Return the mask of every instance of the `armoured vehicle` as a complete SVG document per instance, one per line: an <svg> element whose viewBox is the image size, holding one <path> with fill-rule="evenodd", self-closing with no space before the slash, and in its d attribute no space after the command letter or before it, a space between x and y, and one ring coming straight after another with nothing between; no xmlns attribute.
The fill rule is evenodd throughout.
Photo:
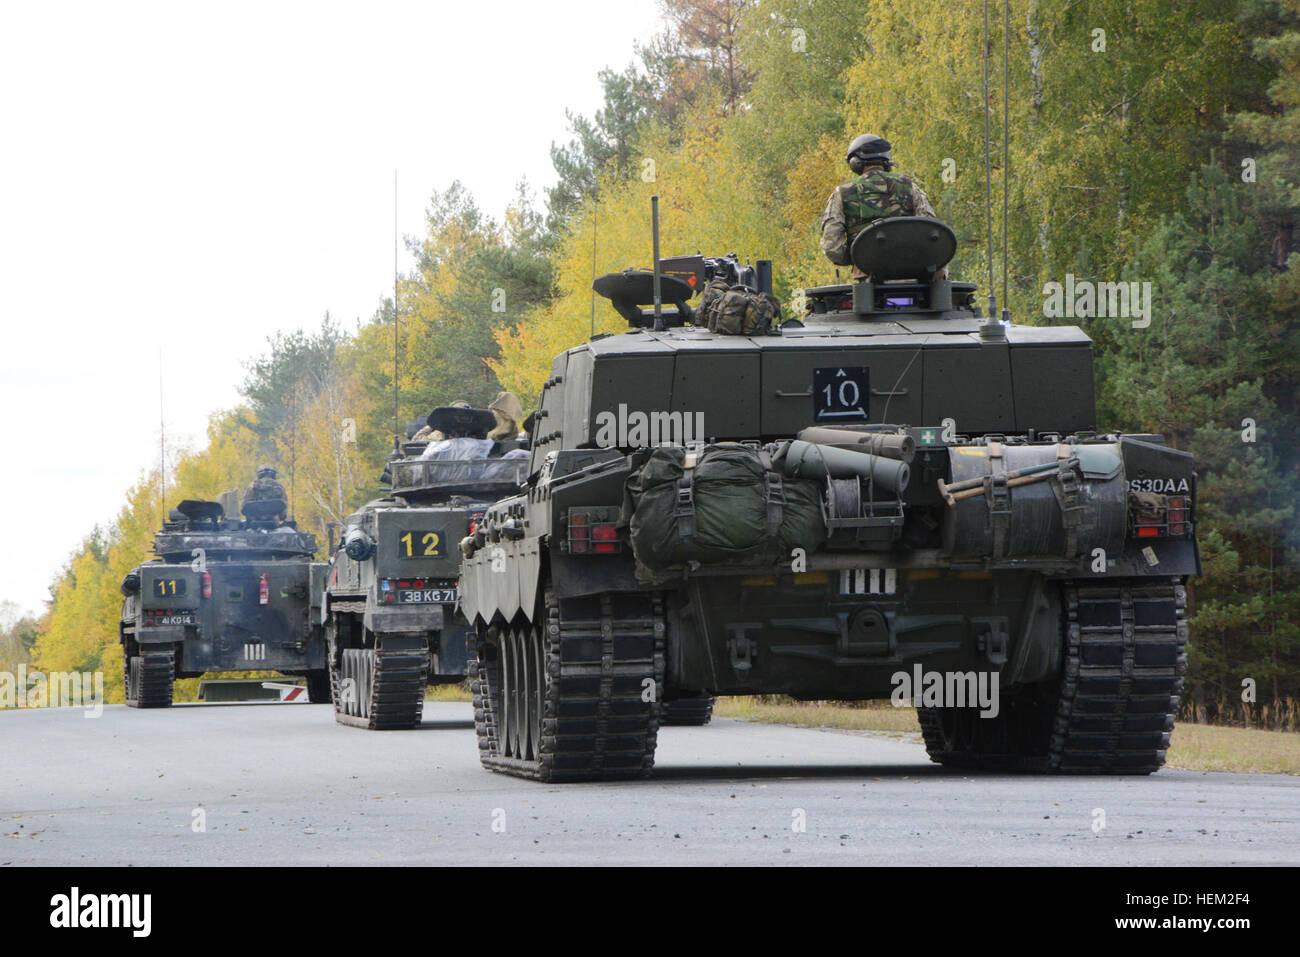
<svg viewBox="0 0 1300 957"><path fill-rule="evenodd" d="M387 467L390 495L370 502L346 520L341 536L332 544L322 621L327 633L337 722L375 730L411 729L420 723L426 686L463 680L468 672L467 625L457 613L459 543L496 498L519 490L528 457L519 440L493 441L485 437L496 421L489 410L439 406L426 421L446 438L432 443L406 441Z"/></svg>
<svg viewBox="0 0 1300 957"><path fill-rule="evenodd" d="M172 510L152 543L156 558L137 567L124 578L121 588L124 596L119 632L122 647L127 705L135 707L167 707L172 703L174 678L197 677L207 672L276 671L286 675L305 676L310 701L322 703L330 699L324 639L318 621L326 564L314 561L315 538L275 516L276 503L248 503L240 521L237 492L227 492L216 501L185 500Z"/></svg>
<svg viewBox="0 0 1300 957"><path fill-rule="evenodd" d="M559 354L542 388L524 490L493 505L463 547L462 610L476 629L475 719L483 765L548 782L638 776L652 768L662 701L698 695L786 694L802 699L886 699L917 706L929 755L943 765L1049 772L1150 773L1164 761L1185 670L1185 582L1197 572L1194 461L1156 436L1097 432L1091 339L1077 326L1022 326L981 315L973 284L950 280L943 269L956 249L952 230L935 219L904 217L877 221L854 239L852 261L870 279L806 290L807 314L753 335L708 332L688 301L706 273L687 259L663 270L658 322L644 306L653 300L649 273L608 274L594 283L632 326ZM752 285L770 290L770 264L759 262Z"/></svg>

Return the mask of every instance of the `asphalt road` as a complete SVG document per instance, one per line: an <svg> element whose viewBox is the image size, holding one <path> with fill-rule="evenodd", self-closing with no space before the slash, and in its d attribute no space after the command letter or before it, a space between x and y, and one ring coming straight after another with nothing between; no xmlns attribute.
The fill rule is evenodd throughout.
<svg viewBox="0 0 1300 957"><path fill-rule="evenodd" d="M479 767L469 704L427 704L423 728L405 732L370 732L337 726L326 706L265 704L180 706L159 712L109 706L94 720L73 709L0 712L0 865L47 864L597 864L982 865L1300 864L1300 777L1166 771L1139 778L1060 778L957 774L930 764L916 736L819 731L718 720L707 727L662 730L654 778L640 782L546 786L488 772Z"/></svg>

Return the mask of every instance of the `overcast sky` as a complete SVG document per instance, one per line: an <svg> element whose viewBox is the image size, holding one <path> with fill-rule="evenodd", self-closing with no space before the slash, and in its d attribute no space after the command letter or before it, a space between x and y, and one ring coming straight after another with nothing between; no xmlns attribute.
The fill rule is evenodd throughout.
<svg viewBox="0 0 1300 957"><path fill-rule="evenodd" d="M160 348L168 440L202 444L209 412L238 404L244 362L261 352L270 333L317 326L326 310L348 327L372 314L393 281L394 169L398 176L397 224L403 235L420 233L429 195L460 178L489 212L499 216L524 173L537 191L553 182L548 147L567 138L565 107L590 115L602 102L596 74L603 66L622 68L662 25L654 0L516 2L210 3L101 1L96 3L0 3L0 336L0 498L7 516L0 558L0 598L40 612L55 574L91 527L113 521L128 489L158 458Z"/></svg>

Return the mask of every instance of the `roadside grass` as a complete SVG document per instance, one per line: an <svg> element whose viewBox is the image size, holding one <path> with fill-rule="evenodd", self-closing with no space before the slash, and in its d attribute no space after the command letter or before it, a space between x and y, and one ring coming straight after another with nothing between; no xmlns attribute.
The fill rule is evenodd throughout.
<svg viewBox="0 0 1300 957"><path fill-rule="evenodd" d="M1175 725L1167 761L1168 767L1205 771L1274 773L1300 775L1300 733L1214 726L1181 722ZM908 707L896 708L887 702L844 703L823 701L800 702L752 697L719 698L715 704L714 715L757 722L839 730L920 733L915 709Z"/></svg>
<svg viewBox="0 0 1300 957"><path fill-rule="evenodd" d="M468 688L468 681L456 683L437 685L426 688L425 700L437 702L472 702L472 696Z"/></svg>
<svg viewBox="0 0 1300 957"><path fill-rule="evenodd" d="M757 696L719 698L715 701L714 716L739 718L745 720L765 723L788 724L803 727L864 731L906 732L921 733L915 710L911 707L897 708L886 702L867 702L850 705L826 701L806 702L765 700Z"/></svg>
<svg viewBox="0 0 1300 957"><path fill-rule="evenodd" d="M1185 723L1176 723L1172 736L1168 759L1168 766L1193 770L1300 774L1300 733Z"/></svg>

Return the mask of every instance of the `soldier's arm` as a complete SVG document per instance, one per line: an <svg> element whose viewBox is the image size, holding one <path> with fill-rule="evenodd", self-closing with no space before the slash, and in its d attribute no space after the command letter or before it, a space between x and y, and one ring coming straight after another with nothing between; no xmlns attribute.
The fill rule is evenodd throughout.
<svg viewBox="0 0 1300 957"><path fill-rule="evenodd" d="M914 215L932 218L938 218L936 213L923 189L913 180L911 183L911 190L912 200L915 211Z"/></svg>
<svg viewBox="0 0 1300 957"><path fill-rule="evenodd" d="M845 226L845 217L840 189L836 188L829 198L822 220L822 236L821 247L828 260L834 264L842 266L851 264L848 257L848 239Z"/></svg>

